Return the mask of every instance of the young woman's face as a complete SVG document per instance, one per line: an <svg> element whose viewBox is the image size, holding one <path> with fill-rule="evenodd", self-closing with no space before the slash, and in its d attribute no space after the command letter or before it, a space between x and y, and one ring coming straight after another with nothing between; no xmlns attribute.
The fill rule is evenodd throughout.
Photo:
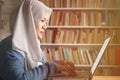
<svg viewBox="0 0 120 80"><path fill-rule="evenodd" d="M36 26L36 30L38 38L39 39L41 40L42 39L46 29L47 29L47 26L48 22L47 18L43 18L39 23L37 27Z"/></svg>

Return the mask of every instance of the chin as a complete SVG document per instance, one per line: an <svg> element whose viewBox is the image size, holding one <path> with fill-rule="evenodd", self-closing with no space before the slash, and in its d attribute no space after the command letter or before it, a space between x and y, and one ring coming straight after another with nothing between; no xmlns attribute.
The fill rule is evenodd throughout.
<svg viewBox="0 0 120 80"><path fill-rule="evenodd" d="M41 40L42 40L43 37L42 36L38 36L38 39Z"/></svg>

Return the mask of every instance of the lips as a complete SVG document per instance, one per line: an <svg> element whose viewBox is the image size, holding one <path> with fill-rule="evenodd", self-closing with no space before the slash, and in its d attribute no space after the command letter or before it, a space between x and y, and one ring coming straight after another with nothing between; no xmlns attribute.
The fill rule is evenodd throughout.
<svg viewBox="0 0 120 80"><path fill-rule="evenodd" d="M43 35L45 32L46 31L39 31L41 32L39 33Z"/></svg>

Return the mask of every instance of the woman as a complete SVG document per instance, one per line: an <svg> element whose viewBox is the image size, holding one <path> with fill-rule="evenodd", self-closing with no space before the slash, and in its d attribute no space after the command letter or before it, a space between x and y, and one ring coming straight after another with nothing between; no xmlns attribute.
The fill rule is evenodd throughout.
<svg viewBox="0 0 120 80"><path fill-rule="evenodd" d="M47 28L46 25L47 24L48 24L50 16L52 12L52 9L49 8L39 1L37 0L24 0L21 4L14 12L11 19L11 23L10 28L11 26L11 33L13 34L0 42L0 77L4 80L42 80L49 76L52 76L56 74L62 73L62 71L66 71L70 76L74 76L75 74L74 67L72 63L66 61L62 61L46 62L45 59L44 55L40 46L40 39L42 39L43 35L43 34Z"/></svg>

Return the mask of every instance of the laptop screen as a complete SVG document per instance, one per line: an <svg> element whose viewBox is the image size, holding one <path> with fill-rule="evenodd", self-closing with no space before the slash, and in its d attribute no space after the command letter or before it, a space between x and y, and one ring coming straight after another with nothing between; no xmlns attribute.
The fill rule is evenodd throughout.
<svg viewBox="0 0 120 80"><path fill-rule="evenodd" d="M92 76L94 74L96 69L100 62L105 51L105 50L107 47L111 39L111 37L110 37L106 39L105 40L96 58L95 62L94 62L92 67L90 71L91 73Z"/></svg>

